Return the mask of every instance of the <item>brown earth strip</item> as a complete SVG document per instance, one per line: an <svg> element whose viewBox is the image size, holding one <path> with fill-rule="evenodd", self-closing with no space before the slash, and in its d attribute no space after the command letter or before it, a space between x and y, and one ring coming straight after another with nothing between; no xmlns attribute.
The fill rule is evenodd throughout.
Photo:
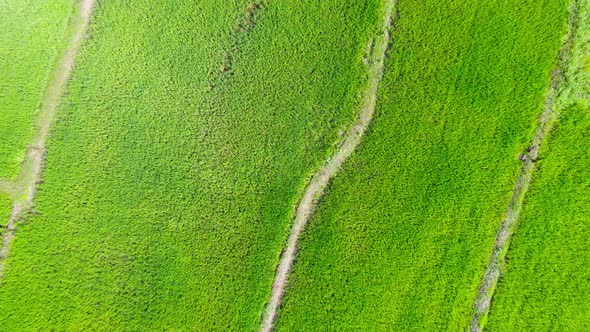
<svg viewBox="0 0 590 332"><path fill-rule="evenodd" d="M290 271L294 261L297 249L297 243L300 235L311 216L319 199L330 181L338 171L344 162L353 152L359 144L372 119L375 109L379 84L382 78L384 69L384 62L390 43L390 32L395 12L396 0L387 0L385 4L382 30L372 43L371 52L365 62L368 66L368 83L362 94L362 100L360 110L355 122L344 138L337 151L321 168L312 178L305 190L302 198L296 209L295 221L290 233L287 244L282 253L276 271L271 294L265 309L261 330L265 332L272 330L282 298L284 294Z"/></svg>
<svg viewBox="0 0 590 332"><path fill-rule="evenodd" d="M474 312L469 329L473 332L482 331L490 308L491 301L505 262L505 257L510 243L510 239L513 233L521 212L525 196L527 192L535 169L535 165L541 145L545 142L547 135L552 129L558 117L555 107L556 99L564 88L566 81L564 76L571 61L573 41L578 25L578 12L579 0L573 0L569 8L568 31L557 58L555 68L552 73L551 82L546 95L542 113L539 118L536 133L526 151L520 155L522 165L519 176L517 178L507 210L497 232L493 249L474 304Z"/></svg>
<svg viewBox="0 0 590 332"><path fill-rule="evenodd" d="M72 37L67 48L58 63L44 97L38 117L34 135L17 179L13 185L13 189L17 197L14 203L13 211L7 226L2 235L2 245L0 249L0 281L2 280L4 269L4 259L9 256L9 251L19 220L32 209L36 189L42 175L46 151L45 143L54 119L55 112L75 64L75 57L83 42L90 19L95 0L80 0L77 13L73 18L70 27Z"/></svg>

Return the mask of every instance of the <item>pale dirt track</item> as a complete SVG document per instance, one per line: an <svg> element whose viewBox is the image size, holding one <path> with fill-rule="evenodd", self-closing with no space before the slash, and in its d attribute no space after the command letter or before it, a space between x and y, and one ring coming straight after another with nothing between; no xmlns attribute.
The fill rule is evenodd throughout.
<svg viewBox="0 0 590 332"><path fill-rule="evenodd" d="M70 25L72 37L54 72L44 97L38 117L34 136L29 146L25 160L22 165L20 173L13 187L19 199L15 201L12 214L2 237L2 245L0 249L0 282L3 276L4 266L4 259L9 255L9 251L19 219L32 208L37 185L41 179L46 151L45 144L60 98L71 75L75 62L75 58L83 42L90 19L95 0L81 0L77 7L78 11L74 16Z"/></svg>
<svg viewBox="0 0 590 332"><path fill-rule="evenodd" d="M540 147L544 144L546 137L553 127L558 115L554 106L560 90L565 82L564 75L571 58L571 51L574 34L578 24L577 1L573 1L569 14L568 31L563 44L560 50L552 76L550 86L546 94L543 110L539 118L536 132L526 152L522 154L522 165L519 176L517 178L507 210L497 232L493 250L489 259L487 268L482 279L474 305L474 312L469 328L471 332L478 332L482 330L481 323L488 314L492 297L501 274L504 261L510 243L510 239L521 212L523 203L531 181Z"/></svg>
<svg viewBox="0 0 590 332"><path fill-rule="evenodd" d="M0 178L0 193L4 193L12 196L14 184L10 181L5 180Z"/></svg>
<svg viewBox="0 0 590 332"><path fill-rule="evenodd" d="M290 233L287 244L282 253L273 283L271 295L267 303L262 323L261 330L266 332L272 330L281 301L285 291L290 271L296 255L298 238L309 220L318 199L323 193L326 187L345 161L353 152L360 143L362 138L370 123L375 110L378 87L383 75L384 67L384 62L390 41L390 32L395 11L396 0L387 0L384 10L384 14L382 30L379 35L375 38L372 52L368 57L368 83L362 94L362 100L360 110L355 123L344 138L342 143L337 151L312 178L305 190L302 198L296 209L295 221Z"/></svg>

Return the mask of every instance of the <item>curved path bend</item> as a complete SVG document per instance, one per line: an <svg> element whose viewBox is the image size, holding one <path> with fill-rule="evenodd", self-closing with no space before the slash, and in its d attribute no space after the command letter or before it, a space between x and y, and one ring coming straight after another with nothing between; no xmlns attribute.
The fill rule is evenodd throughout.
<svg viewBox="0 0 590 332"><path fill-rule="evenodd" d="M305 226L309 220L319 198L323 193L328 184L338 171L344 162L353 152L359 144L372 119L375 109L377 98L378 87L383 76L384 62L390 43L391 31L396 5L396 0L387 0L384 7L382 31L373 39L373 46L365 63L368 65L368 83L362 94L361 107L355 122L343 140L337 151L314 175L305 190L303 196L296 209L295 221L290 233L287 244L282 253L273 283L271 295L265 309L261 330L265 332L272 330L282 298L284 294L288 279L296 254L298 240Z"/></svg>
<svg viewBox="0 0 590 332"><path fill-rule="evenodd" d="M568 29L563 43L559 51L549 87L546 94L542 113L539 118L536 133L525 153L521 154L522 167L515 183L507 210L497 232L493 249L485 272L480 284L478 292L474 305L474 309L469 328L470 332L477 332L482 331L490 308L491 301L501 274L506 254L509 248L510 240L521 213L523 203L533 176L540 147L544 144L547 136L553 128L558 116L555 105L556 99L566 83L565 74L571 61L574 38L578 25L578 12L579 0L573 0L569 8Z"/></svg>

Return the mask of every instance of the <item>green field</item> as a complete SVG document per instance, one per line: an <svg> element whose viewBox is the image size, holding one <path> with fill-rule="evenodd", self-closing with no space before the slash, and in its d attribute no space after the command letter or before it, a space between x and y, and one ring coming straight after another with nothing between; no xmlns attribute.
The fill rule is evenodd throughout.
<svg viewBox="0 0 590 332"><path fill-rule="evenodd" d="M255 330L270 290L276 262L287 235L292 210L307 176L330 154L341 130L353 120L366 74L362 60L364 49L375 29L376 1L347 3L310 1L262 4L259 9L249 1L153 1L101 1L95 12L87 41L77 59L77 66L48 145L47 167L35 209L40 214L19 228L6 268L4 283L0 290L0 325L15 330L39 329L72 330L169 330L190 329Z"/></svg>
<svg viewBox="0 0 590 332"><path fill-rule="evenodd" d="M34 1L12 0L0 0L0 164L0 178L14 179L18 173L20 164L24 157L27 145L31 141L37 112L46 88L51 70L64 47L69 18L73 10L73 0Z"/></svg>
<svg viewBox="0 0 590 332"><path fill-rule="evenodd" d="M478 292L492 297L490 313L479 324L489 331L590 330L590 215L590 0L489 0L485 1L327 0L278 1L264 0L0 0L0 331L253 331L272 327L279 331L466 331L475 312L478 289L491 256L497 232L518 191L523 165L535 165L530 190L523 186L523 206L495 292ZM542 143L539 161L524 160L547 104L560 116ZM77 11L94 2L89 26ZM51 124L48 136L35 123ZM14 205L16 222L6 227Z"/></svg>
<svg viewBox="0 0 590 332"><path fill-rule="evenodd" d="M506 1L468 3L461 1L399 1L397 22L373 126L356 155L351 158L319 205L318 212L306 231L278 322L279 330L405 330L463 330L467 328L476 292L494 241L495 233L505 211L520 164L517 157L532 136L566 22L566 1Z"/></svg>
<svg viewBox="0 0 590 332"><path fill-rule="evenodd" d="M9 219L12 209L13 202L11 197L7 194L3 193L0 193L0 227L6 225Z"/></svg>
<svg viewBox="0 0 590 332"><path fill-rule="evenodd" d="M501 279L492 303L489 321L487 325L489 331L513 331L524 330L547 331L590 331L590 304L585 297L590 291L590 166L590 1L581 1L578 17L581 22L574 43L572 67L566 74L568 86L560 95L558 102L560 116L555 129L548 139L548 143L541 152L538 168L518 227L513 238L507 257L505 277Z"/></svg>
<svg viewBox="0 0 590 332"><path fill-rule="evenodd" d="M549 331L584 331L590 329L590 304L584 296L590 292L590 265L587 260L590 255L590 232L588 226L590 222L590 167L590 108L575 107L564 112L538 164L539 169L534 181L517 230L508 253L506 272L498 287L498 291L494 297L487 326L489 331L517 331L522 330Z"/></svg>

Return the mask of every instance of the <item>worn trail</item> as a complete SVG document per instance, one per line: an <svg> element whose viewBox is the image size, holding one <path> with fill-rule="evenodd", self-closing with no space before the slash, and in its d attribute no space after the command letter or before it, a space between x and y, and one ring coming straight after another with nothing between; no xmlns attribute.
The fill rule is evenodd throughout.
<svg viewBox="0 0 590 332"><path fill-rule="evenodd" d="M7 194L12 195L14 186L13 182L5 180L0 178L0 193L4 193Z"/></svg>
<svg viewBox="0 0 590 332"><path fill-rule="evenodd" d="M578 0L574 0L569 10L568 27L566 38L559 52L549 88L546 94L543 110L538 121L536 133L525 153L521 154L522 165L519 176L517 178L507 210L497 232L494 246L474 304L474 312L470 325L470 331L477 332L482 330L490 308L490 303L500 276L505 257L510 243L510 239L521 213L523 202L529 187L535 169L535 165L541 145L545 142L546 137L553 127L558 115L555 109L555 102L565 82L564 76L570 61L573 40L578 24Z"/></svg>
<svg viewBox="0 0 590 332"><path fill-rule="evenodd" d="M9 255L9 251L18 222L32 207L36 188L41 178L46 151L45 143L60 99L73 70L76 56L83 42L90 19L95 0L80 0L77 13L73 17L71 25L72 33L68 46L58 63L44 97L38 117L33 138L29 146L26 157L21 167L21 171L12 187L18 197L15 201L12 213L6 228L2 234L2 244L0 248L0 282L3 276L4 266L4 259Z"/></svg>
<svg viewBox="0 0 590 332"><path fill-rule="evenodd" d="M294 261L297 249L297 243L300 235L309 220L319 198L323 193L326 187L345 161L349 157L359 144L372 119L375 109L377 97L378 87L383 75L385 57L390 44L391 30L397 0L387 0L385 5L382 30L378 36L374 38L367 61L369 78L368 83L362 94L362 100L359 113L354 124L345 137L336 153L314 175L305 190L303 196L296 209L295 221L290 233L287 244L282 253L273 283L271 295L268 301L264 315L261 330L266 332L272 330L282 298L284 294L290 271Z"/></svg>

